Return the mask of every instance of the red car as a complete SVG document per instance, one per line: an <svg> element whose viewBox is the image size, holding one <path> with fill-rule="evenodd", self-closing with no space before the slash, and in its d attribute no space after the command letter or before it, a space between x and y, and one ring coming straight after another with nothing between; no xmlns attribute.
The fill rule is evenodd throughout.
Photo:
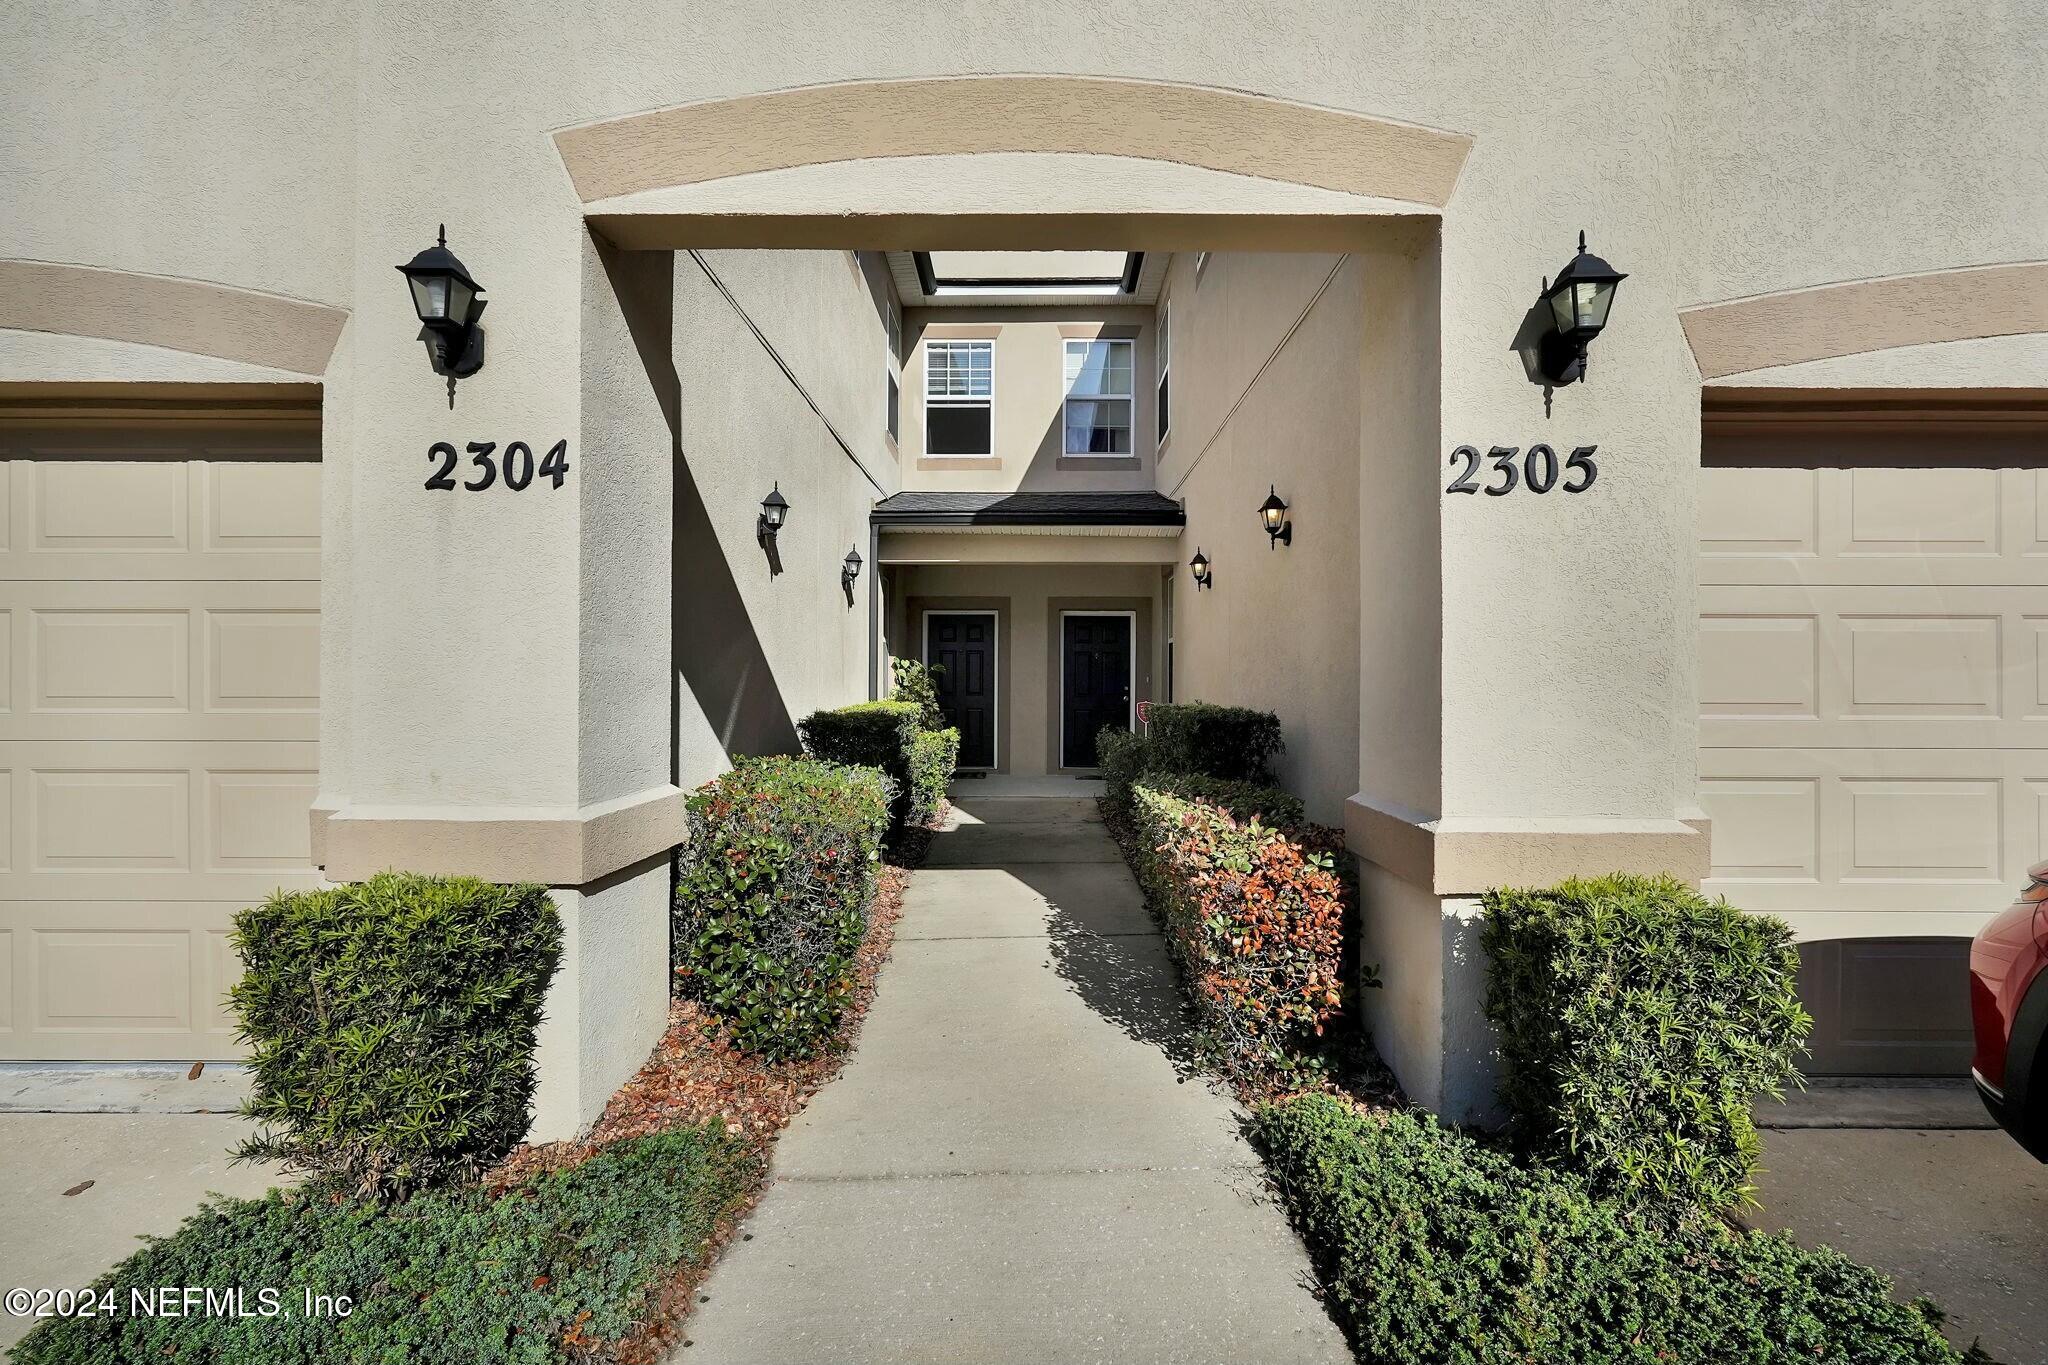
<svg viewBox="0 0 2048 1365"><path fill-rule="evenodd" d="M1970 962L1975 1051L1971 1075L1991 1115L2036 1158L2048 1163L2048 861L2029 870L2030 883L2013 904L1983 928L1973 942Z"/></svg>

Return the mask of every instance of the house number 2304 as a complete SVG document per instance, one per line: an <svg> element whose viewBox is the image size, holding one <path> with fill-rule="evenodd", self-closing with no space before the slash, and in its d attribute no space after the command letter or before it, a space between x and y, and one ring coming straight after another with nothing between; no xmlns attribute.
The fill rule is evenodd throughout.
<svg viewBox="0 0 2048 1365"><path fill-rule="evenodd" d="M514 492L524 491L539 477L549 479L553 488L562 488L569 468L567 439L558 441L537 459L529 443L514 440L500 451L495 442L468 442L466 448L473 473L458 484L455 475L463 455L451 442L435 442L429 447L428 458L436 467L425 481L424 488L437 491L460 489L479 493L500 482Z"/></svg>
<svg viewBox="0 0 2048 1365"><path fill-rule="evenodd" d="M1453 450L1449 462L1453 467L1463 463L1462 472L1446 487L1446 493L1484 494L1503 497L1522 486L1537 494L1544 494L1559 486L1565 493L1581 493L1592 487L1599 474L1594 457L1597 445L1576 446L1564 460L1548 444L1538 443L1529 447L1525 455L1518 447L1493 446L1484 457L1474 445L1460 445ZM1485 461L1492 461L1484 487L1478 481Z"/></svg>

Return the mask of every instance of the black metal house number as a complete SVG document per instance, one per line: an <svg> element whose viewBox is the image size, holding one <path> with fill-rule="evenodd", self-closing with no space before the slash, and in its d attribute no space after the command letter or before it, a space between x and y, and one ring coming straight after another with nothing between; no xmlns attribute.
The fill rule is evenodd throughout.
<svg viewBox="0 0 2048 1365"><path fill-rule="evenodd" d="M550 480L552 488L562 488L569 469L568 444L565 438L554 443L537 462L530 444L522 441L510 442L498 455L496 442L468 442L466 448L475 473L458 484L454 476L462 454L449 442L434 442L428 450L429 460L438 465L425 481L425 489L439 491L461 489L478 493L492 487L500 481L513 492L525 491L538 476Z"/></svg>
<svg viewBox="0 0 2048 1365"><path fill-rule="evenodd" d="M1448 460L1453 467L1462 461L1465 467L1444 492L1504 496L1523 486L1539 496L1558 486L1564 493L1581 493L1592 487L1598 476L1594 445L1578 446L1561 462L1553 447L1540 442L1530 447L1518 465L1515 457L1522 453L1519 447L1492 446L1484 457L1473 445L1458 445ZM1489 481L1482 487L1478 479L1484 460L1493 461Z"/></svg>

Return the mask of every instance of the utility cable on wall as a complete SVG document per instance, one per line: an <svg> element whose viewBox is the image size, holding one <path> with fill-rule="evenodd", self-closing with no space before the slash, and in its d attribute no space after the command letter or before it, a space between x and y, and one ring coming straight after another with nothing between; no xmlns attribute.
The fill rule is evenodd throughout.
<svg viewBox="0 0 2048 1365"><path fill-rule="evenodd" d="M1247 383L1244 389L1223 416L1210 436L1192 458L1171 489L1167 490L1168 496L1177 497L1211 449L1226 431L1240 408L1264 375L1278 359L1301 328L1341 271L1354 258L1347 252L1337 260L1307 303Z"/></svg>
<svg viewBox="0 0 2048 1365"><path fill-rule="evenodd" d="M888 490L870 471L811 394L773 343L755 322L698 249L688 249L687 253L760 344L765 352L782 372L796 392L812 410L838 447L879 495L886 496Z"/></svg>

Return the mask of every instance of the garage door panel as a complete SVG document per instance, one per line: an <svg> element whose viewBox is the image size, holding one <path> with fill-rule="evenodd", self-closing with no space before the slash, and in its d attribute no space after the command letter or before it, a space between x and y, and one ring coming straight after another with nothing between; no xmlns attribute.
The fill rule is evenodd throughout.
<svg viewBox="0 0 2048 1365"><path fill-rule="evenodd" d="M240 1053L223 996L240 968L229 937L233 913L282 887L314 887L307 813L318 788L320 470L311 433L222 433L182 427L28 434L0 427L0 543L0 1057L48 1059L228 1059Z"/></svg>
<svg viewBox="0 0 2048 1365"><path fill-rule="evenodd" d="M0 576L13 581L224 580L318 581L320 463L303 444L300 458L280 460L89 459L75 453L48 459L26 458L19 446L9 450L0 476ZM11 444L0 432L0 450Z"/></svg>
<svg viewBox="0 0 2048 1365"><path fill-rule="evenodd" d="M1705 887L1749 909L1784 916L1809 948L1801 989L1817 1018L1816 1071L1957 1071L1967 1062L1967 995L1956 967L1958 946L2003 905L2029 864L2048 857L2048 494L2042 469L1960 465L1932 435L1923 458L1895 441L1882 459L1859 463L1853 436L1810 435L1811 467L1791 467L1784 454L1809 448L1788 437L1768 467L1722 466L1716 441L1705 443L1700 541L1700 797L1713 823L1712 870Z"/></svg>
<svg viewBox="0 0 2048 1365"><path fill-rule="evenodd" d="M230 939L233 914L249 902L239 899L141 907L129 902L10 902L0 906L0 1058L231 1060L241 1055L224 995L240 970Z"/></svg>
<svg viewBox="0 0 2048 1365"><path fill-rule="evenodd" d="M6 584L7 595L17 606L6 612L9 703L0 714L0 742L17 737L96 739L313 739L317 732L319 649L318 584L153 581L140 583L44 582Z"/></svg>

